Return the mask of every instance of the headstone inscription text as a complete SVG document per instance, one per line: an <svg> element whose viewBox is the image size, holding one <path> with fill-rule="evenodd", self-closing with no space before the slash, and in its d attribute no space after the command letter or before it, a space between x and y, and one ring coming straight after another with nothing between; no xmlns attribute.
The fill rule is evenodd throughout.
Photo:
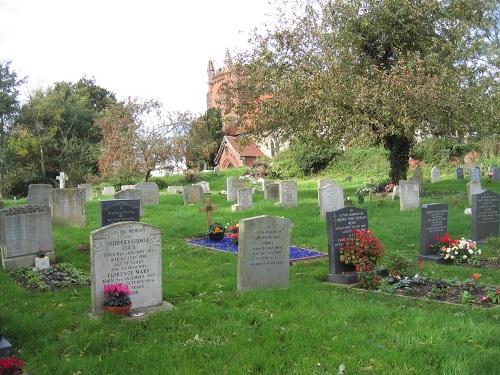
<svg viewBox="0 0 500 375"><path fill-rule="evenodd" d="M485 190L481 193L472 195L472 239L475 241L480 241L490 237L498 237L499 235L500 216L499 205L499 194L492 191Z"/></svg>
<svg viewBox="0 0 500 375"><path fill-rule="evenodd" d="M449 231L447 227L448 217L448 204L424 204L421 209L421 228L420 249L420 253L424 260L437 262L441 262L442 258L440 254L431 251L430 246L431 245L436 242L436 237L441 237Z"/></svg>

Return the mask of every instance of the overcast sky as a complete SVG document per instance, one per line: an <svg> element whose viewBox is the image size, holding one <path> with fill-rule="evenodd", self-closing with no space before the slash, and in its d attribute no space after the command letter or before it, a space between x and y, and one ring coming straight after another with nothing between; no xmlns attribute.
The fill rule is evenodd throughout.
<svg viewBox="0 0 500 375"><path fill-rule="evenodd" d="M160 99L168 110L190 110L194 112L206 111L207 78L206 71L209 56L215 60L217 68L223 59L226 47L233 51L245 48L249 31L265 22L272 9L267 0L95 0L0 0L0 60L12 60L11 67L21 76L28 76L28 82L22 93L35 88L46 87L56 81L77 81L81 76L94 77L98 84L116 93L121 100L127 96Z"/></svg>

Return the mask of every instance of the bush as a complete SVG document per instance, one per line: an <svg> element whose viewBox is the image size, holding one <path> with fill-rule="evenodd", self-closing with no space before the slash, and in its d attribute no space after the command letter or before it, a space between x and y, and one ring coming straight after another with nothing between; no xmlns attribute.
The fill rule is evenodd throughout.
<svg viewBox="0 0 500 375"><path fill-rule="evenodd" d="M25 196L24 197L28 196L28 189L30 184L48 184L53 185L53 181L48 177L43 175L39 175L35 174L30 171L21 169L7 175L5 180L7 181L7 189L8 195L19 197Z"/></svg>
<svg viewBox="0 0 500 375"><path fill-rule="evenodd" d="M291 150L285 150L278 153L275 157L269 170L269 176L272 178L281 179L295 177L302 177L303 173L298 166Z"/></svg>
<svg viewBox="0 0 500 375"><path fill-rule="evenodd" d="M265 157L258 157L256 161L252 167L251 172L252 175L257 178L266 176L269 174L269 170L271 166L272 161L269 157L263 156Z"/></svg>
<svg viewBox="0 0 500 375"><path fill-rule="evenodd" d="M451 160L455 158L462 160L466 153L473 151L479 151L479 147L478 144L473 142L465 144L453 139L448 139L432 138L415 145L412 150L412 156L417 159L422 160L427 163L432 164L439 164L443 165L448 163Z"/></svg>
<svg viewBox="0 0 500 375"><path fill-rule="evenodd" d="M108 183L114 187L115 191L120 191L122 185L132 185L136 184L139 179L139 178L136 174L129 172L121 172L110 179L106 182Z"/></svg>
<svg viewBox="0 0 500 375"><path fill-rule="evenodd" d="M308 139L306 140L295 140L290 146L290 150L298 167L304 175L308 175L316 173L324 169L338 154L338 149L330 143L315 139Z"/></svg>
<svg viewBox="0 0 500 375"><path fill-rule="evenodd" d="M157 184L159 189L162 190L167 188L168 186L168 184L164 177L152 177L147 181L152 182L153 182Z"/></svg>
<svg viewBox="0 0 500 375"><path fill-rule="evenodd" d="M192 183L200 181L200 172L196 170L192 169L189 169L185 171L181 179L181 183L186 184Z"/></svg>

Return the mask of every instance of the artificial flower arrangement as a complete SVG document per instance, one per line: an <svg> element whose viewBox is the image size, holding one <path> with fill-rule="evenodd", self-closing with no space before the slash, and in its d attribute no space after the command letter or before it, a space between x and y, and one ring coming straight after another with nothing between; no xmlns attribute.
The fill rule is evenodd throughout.
<svg viewBox="0 0 500 375"><path fill-rule="evenodd" d="M238 244L239 232L239 223L235 224L229 224L228 222L226 229L226 238L230 239L233 243L234 244Z"/></svg>
<svg viewBox="0 0 500 375"><path fill-rule="evenodd" d="M108 312L117 315L128 315L130 311L132 303L130 297L131 293L129 288L127 284L118 283L116 284L109 284L104 286L104 290L105 302L104 300L105 310Z"/></svg>
<svg viewBox="0 0 500 375"><path fill-rule="evenodd" d="M223 239L224 237L225 229L222 225L218 223L215 223L210 225L207 231L207 237L212 241L219 241Z"/></svg>
<svg viewBox="0 0 500 375"><path fill-rule="evenodd" d="M0 358L0 375L19 375L23 373L22 368L24 367L24 363L22 360L18 359L14 356L9 357L5 358Z"/></svg>
<svg viewBox="0 0 500 375"><path fill-rule="evenodd" d="M464 263L470 261L476 256L481 254L481 250L477 248L477 245L475 241L469 240L462 238L460 240L451 238L447 232L441 237L436 237L434 243L430 245L431 250L436 253L440 253L441 256L445 261L450 262Z"/></svg>

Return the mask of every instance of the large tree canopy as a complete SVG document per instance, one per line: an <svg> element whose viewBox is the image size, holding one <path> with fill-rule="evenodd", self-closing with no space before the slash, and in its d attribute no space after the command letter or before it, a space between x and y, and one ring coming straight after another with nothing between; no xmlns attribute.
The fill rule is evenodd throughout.
<svg viewBox="0 0 500 375"><path fill-rule="evenodd" d="M460 1L414 0L356 0L352 1L309 1L290 18L283 14L275 28L254 36L252 49L240 55L231 97L237 99L227 105L235 108L243 120L251 113L252 121L245 124L247 129L258 135L271 134L285 138L312 135L343 143L362 134L368 134L390 151L391 170L390 177L393 182L406 178L407 162L411 146L417 134L479 134L498 129L499 118L498 83L499 62L498 55L498 3L491 1L465 0Z"/></svg>

